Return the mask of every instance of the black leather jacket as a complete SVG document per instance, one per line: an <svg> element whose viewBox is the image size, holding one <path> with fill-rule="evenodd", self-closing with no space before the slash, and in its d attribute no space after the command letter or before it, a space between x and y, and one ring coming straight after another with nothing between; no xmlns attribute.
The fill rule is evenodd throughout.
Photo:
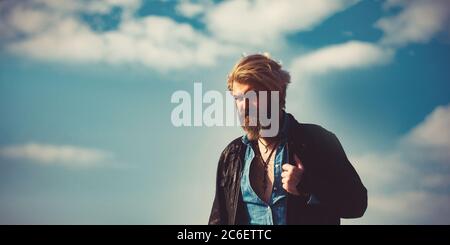
<svg viewBox="0 0 450 245"><path fill-rule="evenodd" d="M367 191L354 168L349 161L339 141L335 135L318 125L298 123L291 114L287 114L290 120L288 143L290 159L296 154L302 162L305 170L302 179L297 187L302 193L314 194L320 202L319 204L307 204L308 196L297 196L288 194L287 201L287 224L340 224L340 218L357 218L363 215L367 207ZM231 142L224 150L221 155L218 164L215 196L208 224L248 224L247 213L240 190L240 182L243 166L246 146L239 137Z"/></svg>

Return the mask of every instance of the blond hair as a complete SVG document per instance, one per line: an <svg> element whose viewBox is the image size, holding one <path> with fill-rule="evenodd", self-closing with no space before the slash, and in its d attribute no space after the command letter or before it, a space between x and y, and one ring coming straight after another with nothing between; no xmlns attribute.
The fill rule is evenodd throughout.
<svg viewBox="0 0 450 245"><path fill-rule="evenodd" d="M281 65L277 62L270 58L268 54L263 55L261 54L252 54L254 55L249 55L242 58L235 64L228 77L227 84L228 90L233 91L233 82L246 83L250 84L256 91L279 91L280 107L284 109L285 105L286 92L287 86L290 82L290 76L288 72L282 69Z"/></svg>

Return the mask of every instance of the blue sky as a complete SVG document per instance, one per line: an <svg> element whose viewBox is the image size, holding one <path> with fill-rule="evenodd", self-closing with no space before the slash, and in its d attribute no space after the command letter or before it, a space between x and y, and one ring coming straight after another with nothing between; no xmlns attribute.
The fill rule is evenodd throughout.
<svg viewBox="0 0 450 245"><path fill-rule="evenodd" d="M173 127L170 118L174 106L170 101L171 95L178 90L193 92L193 82L202 82L204 90L226 91L226 75L242 53L268 52L291 73L292 78L287 97L287 110L303 122L320 124L336 134L369 191L369 207L363 219L343 220L343 224L450 224L450 110L448 65L450 54L450 4L446 1L393 1L210 1L35 1L0 1L0 199L0 224L203 224L207 222L213 196L216 164L221 150L233 139L243 133L239 127Z"/></svg>

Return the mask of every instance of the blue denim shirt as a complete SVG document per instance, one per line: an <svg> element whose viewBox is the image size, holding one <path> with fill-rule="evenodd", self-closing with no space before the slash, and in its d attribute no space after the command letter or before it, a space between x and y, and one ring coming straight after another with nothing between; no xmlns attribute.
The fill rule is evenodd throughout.
<svg viewBox="0 0 450 245"><path fill-rule="evenodd" d="M286 148L287 139L288 119L285 112L284 122L280 131L281 136L280 143L277 147L274 162L274 181L271 196L268 204L261 200L251 186L250 181L250 166L255 156L255 153L246 135L244 135L242 139L243 143L247 145L245 156L244 167L241 182L241 190L244 204L247 209L249 221L250 224L265 225L285 225L286 223L287 193L282 186L281 178L282 168L282 164L286 163L288 155Z"/></svg>

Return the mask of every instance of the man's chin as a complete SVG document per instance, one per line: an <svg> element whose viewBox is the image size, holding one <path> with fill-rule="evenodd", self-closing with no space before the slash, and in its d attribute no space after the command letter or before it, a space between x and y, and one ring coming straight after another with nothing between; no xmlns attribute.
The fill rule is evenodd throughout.
<svg viewBox="0 0 450 245"><path fill-rule="evenodd" d="M244 127L244 130L246 133L248 140L252 141L257 140L260 138L260 128L258 127Z"/></svg>

